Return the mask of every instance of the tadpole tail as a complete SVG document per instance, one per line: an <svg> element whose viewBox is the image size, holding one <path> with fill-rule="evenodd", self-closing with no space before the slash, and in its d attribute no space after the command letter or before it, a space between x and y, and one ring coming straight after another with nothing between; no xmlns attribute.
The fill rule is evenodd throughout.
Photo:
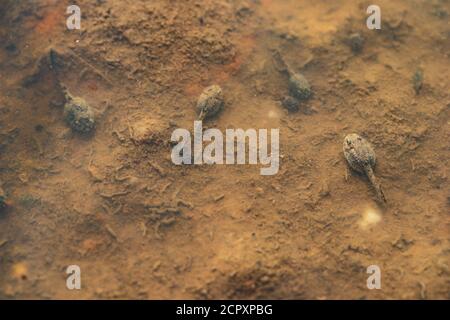
<svg viewBox="0 0 450 320"><path fill-rule="evenodd" d="M70 95L67 87L60 79L59 69L57 61L57 57L59 54L55 49L51 48L50 48L48 57L49 61L49 65L55 76L57 81L60 88L63 92L66 97L70 97Z"/></svg>
<svg viewBox="0 0 450 320"><path fill-rule="evenodd" d="M285 61L281 54L278 50L274 50L273 53L273 57L275 62L275 66L277 70L281 73L283 73L290 76L291 72L290 73L290 68L286 62Z"/></svg>
<svg viewBox="0 0 450 320"><path fill-rule="evenodd" d="M64 87L64 85L61 85L60 75L59 70L58 61L57 63L59 53L56 50L50 47L48 55L49 66L52 71L54 74L61 87Z"/></svg>
<svg viewBox="0 0 450 320"><path fill-rule="evenodd" d="M57 73L57 64L56 59L57 61L57 55L56 51L52 48L50 48L49 53L49 64L51 69L56 73Z"/></svg>
<svg viewBox="0 0 450 320"><path fill-rule="evenodd" d="M383 191L380 183L378 183L378 179L375 176L371 167L367 165L366 170L366 174L370 181L377 194L379 200L383 203L387 203L387 201Z"/></svg>

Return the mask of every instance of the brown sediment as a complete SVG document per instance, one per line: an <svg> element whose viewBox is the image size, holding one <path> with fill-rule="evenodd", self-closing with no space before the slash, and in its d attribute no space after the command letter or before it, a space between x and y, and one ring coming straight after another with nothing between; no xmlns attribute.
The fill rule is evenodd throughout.
<svg viewBox="0 0 450 320"><path fill-rule="evenodd" d="M441 2L378 0L382 11L382 31L367 30L365 5L354 1L234 1L228 0L156 1L76 1L82 11L82 30L65 30L66 9L64 0L14 1L14 9L3 13L0 23L0 35L6 42L0 49L0 181L9 205L0 214L0 298L15 299L96 299L192 299L203 298L228 299L448 299L449 192L449 104L448 21L441 17L450 10ZM274 176L261 177L258 165L175 166L171 160L170 136L176 127L192 130L198 96L204 88L215 83L222 87L227 108L207 126L220 129L280 129L280 172ZM377 152L377 176L390 203L379 213L366 179L353 178L342 155L342 140L347 132L358 132L369 138ZM63 121L62 95L57 79L65 83L74 95L84 98L99 116L95 133L88 137L74 134ZM289 94L287 78L277 70L272 54L276 48L294 70L305 74L315 94L308 100L300 102L297 113L282 108L283 97ZM83 289L75 293L65 289L65 265L80 264L83 275ZM36 70L37 62L48 57L50 46L60 52L63 63L57 75L45 64ZM382 290L367 290L367 266L378 264L382 271ZM364 40L362 51L355 54L345 40L357 32ZM418 68L424 72L417 95L411 77Z"/></svg>

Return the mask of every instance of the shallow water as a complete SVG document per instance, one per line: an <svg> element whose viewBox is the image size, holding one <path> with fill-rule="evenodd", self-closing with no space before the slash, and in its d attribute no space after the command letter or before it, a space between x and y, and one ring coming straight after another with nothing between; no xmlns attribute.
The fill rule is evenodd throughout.
<svg viewBox="0 0 450 320"><path fill-rule="evenodd" d="M448 179L450 83L448 1L378 1L382 14L381 31L366 28L366 1L189 1L78 1L82 13L81 30L67 30L64 2L38 0L2 4L0 30L0 179L8 204L0 213L0 298L122 298L167 299L197 298L352 299L449 299L449 183ZM231 129L280 129L280 170L275 176L261 176L259 165L233 165L175 166L171 160L170 136L177 127L193 130L198 94L211 83L222 86L226 107L217 117L204 123L204 128ZM343 138L354 131L368 139L377 153L376 175L382 183L388 204L380 207L366 177L350 171L342 154ZM94 134L85 137L71 131L63 120L63 96L59 83L64 82L73 94L84 98L95 111L97 124ZM287 112L280 102L288 93L288 77L277 69L273 56L276 49L296 72L303 74L312 85L313 97L300 103L298 112ZM65 272L68 265L79 265L82 271L82 290L67 290ZM367 267L378 264L382 273L382 290L367 290ZM353 53L347 41L354 32L365 38L361 53ZM425 74L419 94L415 92L412 79L418 68ZM49 58L50 48L56 51L56 61Z"/></svg>

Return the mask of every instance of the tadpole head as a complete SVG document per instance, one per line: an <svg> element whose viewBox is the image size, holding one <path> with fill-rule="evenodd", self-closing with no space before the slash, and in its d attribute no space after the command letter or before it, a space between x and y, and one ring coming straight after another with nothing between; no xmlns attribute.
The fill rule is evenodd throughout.
<svg viewBox="0 0 450 320"><path fill-rule="evenodd" d="M353 144L352 139L348 138L346 138L345 141L346 146L351 149L352 147L353 149Z"/></svg>

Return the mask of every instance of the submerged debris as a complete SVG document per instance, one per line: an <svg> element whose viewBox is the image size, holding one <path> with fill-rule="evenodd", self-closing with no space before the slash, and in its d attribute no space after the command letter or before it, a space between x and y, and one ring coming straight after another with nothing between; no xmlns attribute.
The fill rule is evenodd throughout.
<svg viewBox="0 0 450 320"><path fill-rule="evenodd" d="M343 149L344 155L350 167L354 170L360 173L365 173L369 179L376 192L378 197L381 202L385 203L386 199L382 190L381 186L378 182L373 172L376 162L376 155L374 151L369 142L357 134L350 134L345 137L343 145Z"/></svg>
<svg viewBox="0 0 450 320"><path fill-rule="evenodd" d="M417 94L419 94L421 89L422 89L423 83L423 72L421 69L417 69L414 74L412 80L413 86L416 93Z"/></svg>
<svg viewBox="0 0 450 320"><path fill-rule="evenodd" d="M88 133L92 131L95 126L95 122L94 113L92 109L83 98L75 97L69 93L67 89L63 86L66 101L64 107L64 116L66 121L72 129L78 132L83 133Z"/></svg>
<svg viewBox="0 0 450 320"><path fill-rule="evenodd" d="M361 35L360 33L352 33L348 38L347 42L351 49L354 53L359 53L362 51L364 44L364 39Z"/></svg>
<svg viewBox="0 0 450 320"><path fill-rule="evenodd" d="M213 117L220 112L224 105L224 100L222 90L220 86L216 85L212 85L204 89L198 100L197 105L197 111L199 115L198 119L202 120Z"/></svg>
<svg viewBox="0 0 450 320"><path fill-rule="evenodd" d="M147 219L147 222L152 224L154 228L156 238L161 239L163 238L162 229L169 227L175 224L179 219L183 217L183 213L178 206L172 207L167 207L163 206L158 208L149 208L149 213L145 215Z"/></svg>

